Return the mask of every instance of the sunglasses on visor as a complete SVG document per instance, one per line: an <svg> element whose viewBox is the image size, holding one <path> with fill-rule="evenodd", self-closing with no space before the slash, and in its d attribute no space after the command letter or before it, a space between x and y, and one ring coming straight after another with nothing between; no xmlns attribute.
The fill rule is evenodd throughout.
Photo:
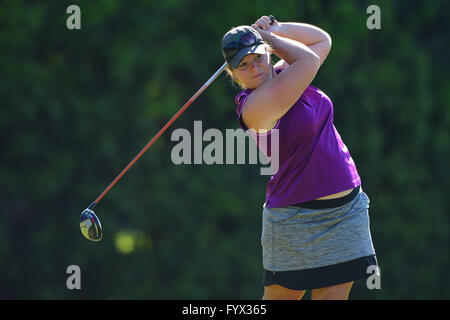
<svg viewBox="0 0 450 320"><path fill-rule="evenodd" d="M252 46L256 44L262 44L263 42L261 39L257 38L257 37L254 33L250 32L241 37L238 42L234 41L224 46L223 51L226 57L225 56L226 61L230 61L235 54L240 50L244 48Z"/></svg>

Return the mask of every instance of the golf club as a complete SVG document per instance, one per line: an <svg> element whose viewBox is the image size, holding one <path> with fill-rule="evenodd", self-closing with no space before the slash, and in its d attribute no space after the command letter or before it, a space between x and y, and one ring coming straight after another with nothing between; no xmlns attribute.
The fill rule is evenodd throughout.
<svg viewBox="0 0 450 320"><path fill-rule="evenodd" d="M83 235L88 239L92 241L101 241L103 234L100 221L93 210L98 203L115 184L122 177L159 137L190 105L222 72L228 63L226 61L216 72L187 102L165 125L152 139L113 181L94 202L90 204L88 208L83 211L80 217L80 228ZM274 22L275 18L271 15L269 17L271 21L270 24Z"/></svg>
<svg viewBox="0 0 450 320"><path fill-rule="evenodd" d="M167 129L189 106L221 73L227 65L226 61L216 72L188 101L165 125L126 167L114 180L103 192L100 196L83 211L80 217L80 225L81 233L88 239L92 241L101 241L103 234L100 221L94 212L93 209L106 194L117 182L134 164Z"/></svg>

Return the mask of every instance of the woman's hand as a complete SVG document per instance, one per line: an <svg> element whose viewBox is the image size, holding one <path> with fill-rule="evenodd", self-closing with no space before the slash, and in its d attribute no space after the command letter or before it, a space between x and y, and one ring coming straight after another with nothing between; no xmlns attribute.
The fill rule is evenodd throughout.
<svg viewBox="0 0 450 320"><path fill-rule="evenodd" d="M261 29L271 32L276 33L276 31L279 27L280 25L275 19L272 25L270 24L271 22L270 18L267 16L263 16L260 18L253 24L250 26L256 29L260 28Z"/></svg>

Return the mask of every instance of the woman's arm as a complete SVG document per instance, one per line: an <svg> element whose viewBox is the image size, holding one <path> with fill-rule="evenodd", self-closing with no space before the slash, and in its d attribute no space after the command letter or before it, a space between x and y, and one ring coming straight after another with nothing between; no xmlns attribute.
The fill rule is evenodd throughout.
<svg viewBox="0 0 450 320"><path fill-rule="evenodd" d="M270 23L270 18L266 16L263 16L255 22L255 23L252 27L256 26L280 36L303 43L307 46L320 57L320 64L322 64L326 58L331 48L332 42L330 35L325 31L315 26L306 23L286 22L278 22L275 20L271 26ZM284 66L285 62L281 61L276 66Z"/></svg>
<svg viewBox="0 0 450 320"><path fill-rule="evenodd" d="M264 129L269 130L273 128L278 120L291 108L314 78L320 65L320 58L312 50L302 43L297 41L276 35L271 32L258 28L256 29L264 40L271 44L276 55L287 62L290 65L281 73L267 81L255 89L249 96L243 108L242 114L242 118L247 127L258 131Z"/></svg>

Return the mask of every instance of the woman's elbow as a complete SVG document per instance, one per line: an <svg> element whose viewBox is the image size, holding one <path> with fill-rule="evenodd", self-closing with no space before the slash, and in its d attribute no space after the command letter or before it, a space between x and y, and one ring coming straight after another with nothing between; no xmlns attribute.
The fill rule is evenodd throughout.
<svg viewBox="0 0 450 320"><path fill-rule="evenodd" d="M321 56L314 52L311 56L310 58L310 62L312 66L315 70L316 73L318 69L319 69L322 63L323 62Z"/></svg>
<svg viewBox="0 0 450 320"><path fill-rule="evenodd" d="M325 33L326 38L319 46L318 44L316 52L320 57L320 66L321 66L327 57L331 49L332 43L331 36L327 33Z"/></svg>
<svg viewBox="0 0 450 320"><path fill-rule="evenodd" d="M326 32L324 32L325 38L326 38L325 41L329 47L330 49L332 45L332 40L330 35Z"/></svg>

